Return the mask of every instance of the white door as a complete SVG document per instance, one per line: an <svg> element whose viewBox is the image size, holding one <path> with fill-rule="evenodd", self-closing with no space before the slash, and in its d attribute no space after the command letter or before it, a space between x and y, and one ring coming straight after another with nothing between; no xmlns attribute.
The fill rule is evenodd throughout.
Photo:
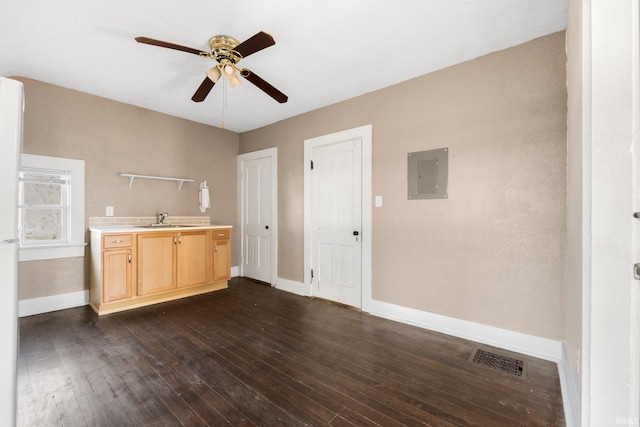
<svg viewBox="0 0 640 427"><path fill-rule="evenodd" d="M361 260L362 256L361 233L361 140L355 139L312 148L311 160L313 166L311 172L311 266L313 273L312 282L314 295L323 298L358 307L361 307Z"/></svg>
<svg viewBox="0 0 640 427"><path fill-rule="evenodd" d="M239 163L240 179L239 183L241 251L241 276L253 278L270 284L274 283L276 251L275 246L277 223L274 212L277 202L275 193L276 189L275 175L276 171L275 160L275 149L239 155Z"/></svg>

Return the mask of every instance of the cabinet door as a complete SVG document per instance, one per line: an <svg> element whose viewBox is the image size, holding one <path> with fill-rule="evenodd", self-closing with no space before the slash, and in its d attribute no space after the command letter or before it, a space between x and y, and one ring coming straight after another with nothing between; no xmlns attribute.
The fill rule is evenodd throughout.
<svg viewBox="0 0 640 427"><path fill-rule="evenodd" d="M178 236L177 269L178 280L177 283L178 287L185 287L199 285L211 282L210 274L211 270L210 266L209 237L208 231L202 230L203 231L183 232Z"/></svg>
<svg viewBox="0 0 640 427"><path fill-rule="evenodd" d="M137 271L138 275L137 286L137 295L145 295L173 289L176 287L176 276L175 271L176 257L177 235L173 233L153 233L139 234L137 240Z"/></svg>
<svg viewBox="0 0 640 427"><path fill-rule="evenodd" d="M103 303L130 298L132 295L132 249L121 249L119 250L103 251Z"/></svg>
<svg viewBox="0 0 640 427"><path fill-rule="evenodd" d="M213 281L227 280L230 279L231 273L231 255L230 240L213 240Z"/></svg>

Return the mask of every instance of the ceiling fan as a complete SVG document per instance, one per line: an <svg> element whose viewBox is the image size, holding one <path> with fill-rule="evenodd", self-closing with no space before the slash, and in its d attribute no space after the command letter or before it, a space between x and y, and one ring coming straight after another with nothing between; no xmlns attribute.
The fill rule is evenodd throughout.
<svg viewBox="0 0 640 427"><path fill-rule="evenodd" d="M280 103L287 103L288 97L280 91L247 68L238 68L237 64L244 58L250 55L275 44L273 37L267 33L261 31L242 43L231 37L222 35L214 36L209 40L210 52L149 38L145 37L135 37L136 42L182 51L217 60L218 64L207 71L205 78L191 99L195 102L203 102L220 77L226 78L232 88L242 83L237 74L239 74L260 89Z"/></svg>

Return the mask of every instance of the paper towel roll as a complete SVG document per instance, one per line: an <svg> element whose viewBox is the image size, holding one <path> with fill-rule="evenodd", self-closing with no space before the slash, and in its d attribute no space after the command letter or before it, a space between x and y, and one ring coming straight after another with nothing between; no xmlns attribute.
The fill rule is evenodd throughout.
<svg viewBox="0 0 640 427"><path fill-rule="evenodd" d="M199 199L201 212L203 213L207 210L206 209L211 207L210 201L209 188L206 181L202 182L201 181L200 188Z"/></svg>

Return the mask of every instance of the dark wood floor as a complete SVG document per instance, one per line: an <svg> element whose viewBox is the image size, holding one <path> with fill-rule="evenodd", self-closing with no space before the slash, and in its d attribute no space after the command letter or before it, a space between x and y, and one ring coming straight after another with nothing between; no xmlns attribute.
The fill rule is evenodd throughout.
<svg viewBox="0 0 640 427"><path fill-rule="evenodd" d="M479 344L371 316L320 300L300 297L243 279L233 279L228 290L98 318L87 306L20 319L18 422L20 426L194 426L219 425L250 426L301 425L460 426L564 426L564 420L558 375L556 364L495 349L499 353L526 361L526 380L471 363L468 358Z"/></svg>

